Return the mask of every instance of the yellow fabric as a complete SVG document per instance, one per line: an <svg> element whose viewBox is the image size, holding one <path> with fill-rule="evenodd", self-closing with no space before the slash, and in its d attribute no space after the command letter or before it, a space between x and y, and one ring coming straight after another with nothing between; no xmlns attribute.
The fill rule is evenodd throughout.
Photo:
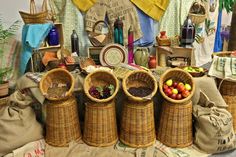
<svg viewBox="0 0 236 157"><path fill-rule="evenodd" d="M160 20L164 13L169 3L169 0L131 0L131 2L132 2L139 8L144 12L151 17L156 20Z"/></svg>
<svg viewBox="0 0 236 157"><path fill-rule="evenodd" d="M96 2L98 0L72 0L76 7L80 10L84 12L91 8Z"/></svg>

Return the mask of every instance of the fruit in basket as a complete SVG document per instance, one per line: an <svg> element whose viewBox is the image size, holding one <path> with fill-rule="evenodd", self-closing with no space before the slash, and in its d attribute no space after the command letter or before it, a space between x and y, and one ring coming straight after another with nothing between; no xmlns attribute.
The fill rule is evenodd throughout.
<svg viewBox="0 0 236 157"><path fill-rule="evenodd" d="M167 96L170 96L172 94L172 90L169 88L167 89L165 89L164 92Z"/></svg>
<svg viewBox="0 0 236 157"><path fill-rule="evenodd" d="M182 95L181 94L177 94L176 98L177 100L181 100L182 99Z"/></svg>
<svg viewBox="0 0 236 157"><path fill-rule="evenodd" d="M178 82L177 88L179 92L182 92L185 88L183 83L181 81L179 84Z"/></svg>
<svg viewBox="0 0 236 157"><path fill-rule="evenodd" d="M110 85L108 85L101 87L103 86L99 86L95 87L95 86L90 87L89 92L90 95L95 98L100 99L105 99L111 96L114 92L114 87L111 83Z"/></svg>
<svg viewBox="0 0 236 157"><path fill-rule="evenodd" d="M190 91L191 89L191 85L186 83L184 87L185 87L186 90Z"/></svg>
<svg viewBox="0 0 236 157"><path fill-rule="evenodd" d="M190 94L191 93L187 90L185 90L182 92L182 96L185 98L189 96Z"/></svg>
<svg viewBox="0 0 236 157"><path fill-rule="evenodd" d="M172 93L170 97L173 99L177 99L177 94Z"/></svg>
<svg viewBox="0 0 236 157"><path fill-rule="evenodd" d="M174 80L170 79L166 81L166 85L168 86L172 86L173 82L173 81Z"/></svg>
<svg viewBox="0 0 236 157"><path fill-rule="evenodd" d="M173 90L172 88L172 93L174 94L178 94L178 90L174 88Z"/></svg>

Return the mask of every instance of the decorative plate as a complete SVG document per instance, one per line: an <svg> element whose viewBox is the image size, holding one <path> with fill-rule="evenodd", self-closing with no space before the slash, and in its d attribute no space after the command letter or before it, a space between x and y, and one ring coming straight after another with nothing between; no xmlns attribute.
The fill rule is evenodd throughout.
<svg viewBox="0 0 236 157"><path fill-rule="evenodd" d="M127 61L127 53L126 49L122 46L118 44L109 44L102 48L102 49L99 56L100 62L103 66L116 66L120 64L121 63L126 63Z"/></svg>

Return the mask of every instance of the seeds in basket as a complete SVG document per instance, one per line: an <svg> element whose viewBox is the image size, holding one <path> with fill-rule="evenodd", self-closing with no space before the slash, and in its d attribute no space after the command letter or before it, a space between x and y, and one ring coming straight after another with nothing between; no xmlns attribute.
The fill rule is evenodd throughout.
<svg viewBox="0 0 236 157"><path fill-rule="evenodd" d="M69 89L70 88L66 85L68 84L58 83L52 83L50 87L48 89L47 93L48 97L55 98L65 97L66 93Z"/></svg>
<svg viewBox="0 0 236 157"><path fill-rule="evenodd" d="M169 79L164 83L163 88L163 90L165 94L169 97L173 99L180 100L189 96L192 89L191 85L187 83L179 82L171 80L173 79Z"/></svg>
<svg viewBox="0 0 236 157"><path fill-rule="evenodd" d="M144 97L150 95L152 93L152 89L151 89L147 87L130 87L128 90L129 93L134 96L139 97Z"/></svg>
<svg viewBox="0 0 236 157"><path fill-rule="evenodd" d="M90 95L95 98L100 99L105 99L110 97L114 92L114 87L115 89L114 85L110 84L111 85L107 85L102 87L103 86L99 86L95 87L95 86L90 87L89 92Z"/></svg>

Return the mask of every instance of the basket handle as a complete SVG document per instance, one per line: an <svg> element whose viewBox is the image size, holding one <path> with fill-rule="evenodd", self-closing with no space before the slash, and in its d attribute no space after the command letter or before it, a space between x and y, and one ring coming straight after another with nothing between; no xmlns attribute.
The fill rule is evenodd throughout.
<svg viewBox="0 0 236 157"><path fill-rule="evenodd" d="M53 0L43 0L42 9L42 11L48 11L48 5L49 3L50 12L48 12L48 19L53 21L53 23L56 19L56 14L55 10L53 6L54 2L53 4Z"/></svg>
<svg viewBox="0 0 236 157"><path fill-rule="evenodd" d="M92 32L96 32L95 31L96 26L100 23L103 23L107 26L108 30L108 34L110 34L110 29L108 24L106 24L108 23L102 20L100 20L96 22L95 23L93 27Z"/></svg>
<svg viewBox="0 0 236 157"><path fill-rule="evenodd" d="M34 0L30 0L30 14L36 14L36 8L35 1Z"/></svg>

